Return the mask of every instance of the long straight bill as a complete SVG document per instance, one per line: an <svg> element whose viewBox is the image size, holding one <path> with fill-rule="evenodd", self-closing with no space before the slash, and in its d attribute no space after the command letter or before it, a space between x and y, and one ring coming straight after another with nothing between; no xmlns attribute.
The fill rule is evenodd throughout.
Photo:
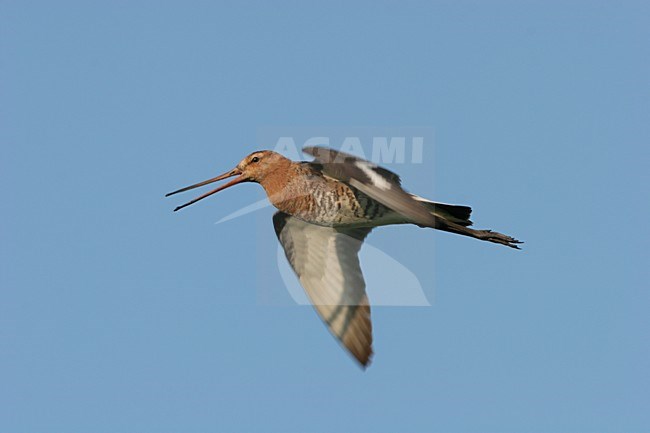
<svg viewBox="0 0 650 433"><path fill-rule="evenodd" d="M169 193L164 196L166 197L193 189L237 175L241 175L241 171L237 169L234 169L229 172L223 174L219 176L180 189ZM245 181L246 179L242 176L237 178L194 199L182 205L175 208L174 212L197 202L224 189Z"/></svg>

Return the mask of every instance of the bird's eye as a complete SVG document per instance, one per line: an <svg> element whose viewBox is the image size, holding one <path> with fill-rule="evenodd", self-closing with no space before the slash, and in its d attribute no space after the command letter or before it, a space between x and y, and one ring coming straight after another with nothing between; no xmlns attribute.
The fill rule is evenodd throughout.
<svg viewBox="0 0 650 433"><path fill-rule="evenodd" d="M252 163L256 163L259 162L259 157L256 156L252 158L251 161Z"/></svg>

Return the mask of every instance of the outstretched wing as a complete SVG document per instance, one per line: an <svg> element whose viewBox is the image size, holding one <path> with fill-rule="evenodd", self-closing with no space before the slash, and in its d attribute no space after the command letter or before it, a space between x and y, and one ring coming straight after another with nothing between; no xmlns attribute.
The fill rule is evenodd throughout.
<svg viewBox="0 0 650 433"><path fill-rule="evenodd" d="M345 153L322 147L306 147L302 151L315 157L315 162L321 165L323 173L333 178L348 184L375 200L403 215L414 223L424 226L435 227L435 218L423 204L401 188L399 176L394 173L371 162Z"/></svg>
<svg viewBox="0 0 650 433"><path fill-rule="evenodd" d="M358 361L364 367L368 365L372 352L372 328L368 301L365 290L365 282L359 265L358 252L371 228L341 229L310 224L278 211L273 218L276 234L284 250L288 260L319 315L331 332Z"/></svg>

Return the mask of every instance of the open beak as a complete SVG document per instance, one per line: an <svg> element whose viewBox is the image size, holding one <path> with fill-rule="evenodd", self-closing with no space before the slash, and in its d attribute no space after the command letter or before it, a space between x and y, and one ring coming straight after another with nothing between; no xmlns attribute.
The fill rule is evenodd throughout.
<svg viewBox="0 0 650 433"><path fill-rule="evenodd" d="M174 212L192 204L220 191L237 184L247 180L242 175L241 169L236 168L221 175L180 189L167 194L164 196L166 197L202 186L228 178L239 175L240 176L227 183L196 198L182 205L175 208Z"/></svg>

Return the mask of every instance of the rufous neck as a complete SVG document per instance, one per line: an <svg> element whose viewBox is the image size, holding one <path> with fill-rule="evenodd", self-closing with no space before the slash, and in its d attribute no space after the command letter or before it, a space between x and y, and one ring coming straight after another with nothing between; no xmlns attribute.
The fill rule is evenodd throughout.
<svg viewBox="0 0 650 433"><path fill-rule="evenodd" d="M293 171L293 162L288 159L283 159L277 163L273 170L266 174L263 179L259 183L263 186L268 196L281 194L288 184Z"/></svg>

